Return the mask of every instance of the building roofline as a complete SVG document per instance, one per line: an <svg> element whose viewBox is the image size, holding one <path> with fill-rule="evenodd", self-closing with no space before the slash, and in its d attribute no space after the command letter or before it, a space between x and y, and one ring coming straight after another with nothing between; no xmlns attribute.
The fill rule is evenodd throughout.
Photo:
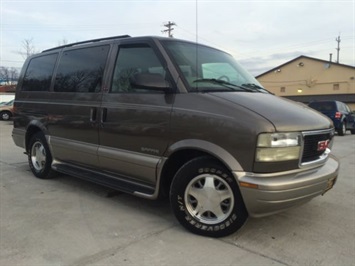
<svg viewBox="0 0 355 266"><path fill-rule="evenodd" d="M325 63L330 63L334 65L345 67L353 69L355 69L355 67L350 65L342 64L334 62L331 62L327 60L324 60L307 56L301 55L297 57L280 65L265 72L255 77L256 78L258 78L276 70L284 66L302 58L304 58L320 62Z"/></svg>

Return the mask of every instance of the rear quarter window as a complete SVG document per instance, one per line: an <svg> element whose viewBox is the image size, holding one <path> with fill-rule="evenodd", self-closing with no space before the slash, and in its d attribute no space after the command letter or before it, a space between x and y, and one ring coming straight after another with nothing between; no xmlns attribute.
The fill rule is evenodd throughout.
<svg viewBox="0 0 355 266"><path fill-rule="evenodd" d="M54 68L58 55L57 53L51 54L36 57L30 60L29 64L25 73L22 85L22 91L49 91L50 86Z"/></svg>

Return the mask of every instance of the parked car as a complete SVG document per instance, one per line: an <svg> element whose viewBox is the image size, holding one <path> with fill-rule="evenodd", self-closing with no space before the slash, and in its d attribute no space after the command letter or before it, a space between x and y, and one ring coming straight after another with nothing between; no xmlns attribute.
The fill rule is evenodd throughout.
<svg viewBox="0 0 355 266"><path fill-rule="evenodd" d="M0 119L3 120L10 120L13 115L13 104L14 100L12 100L2 105L0 105Z"/></svg>
<svg viewBox="0 0 355 266"><path fill-rule="evenodd" d="M355 134L355 112L350 110L349 106L342 102L338 101L316 101L309 103L309 106L314 109L329 117L333 122L335 128L339 136L344 136L347 130L350 130L351 134Z"/></svg>
<svg viewBox="0 0 355 266"><path fill-rule="evenodd" d="M197 234L214 237L220 237L236 232L246 221L248 216L259 217L272 214L306 202L332 188L337 178L339 167L338 160L330 154L334 133L333 125L329 119L311 109L275 96L266 90L227 53L204 45L171 38L118 36L69 44L44 51L27 59L21 72L15 98L14 128L12 134L15 144L25 149L32 172L38 178L52 178L55 171L75 176L148 199L169 196L172 209L177 219L185 228Z"/></svg>

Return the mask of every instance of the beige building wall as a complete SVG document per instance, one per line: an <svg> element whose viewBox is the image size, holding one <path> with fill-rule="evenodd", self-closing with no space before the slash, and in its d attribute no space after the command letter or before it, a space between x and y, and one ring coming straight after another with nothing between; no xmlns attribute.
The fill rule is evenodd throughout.
<svg viewBox="0 0 355 266"><path fill-rule="evenodd" d="M355 67L333 63L308 57L301 56L291 61L261 75L257 77L258 80L266 89L279 96L301 96L343 94L355 94ZM355 109L355 102L347 103L353 111Z"/></svg>

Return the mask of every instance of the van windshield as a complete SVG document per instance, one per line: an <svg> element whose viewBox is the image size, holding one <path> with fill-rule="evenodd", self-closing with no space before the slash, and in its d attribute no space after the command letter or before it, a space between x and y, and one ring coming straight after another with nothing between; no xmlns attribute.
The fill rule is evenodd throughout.
<svg viewBox="0 0 355 266"><path fill-rule="evenodd" d="M188 90L192 92L210 92L233 91L261 92L268 93L257 80L239 65L232 56L219 50L197 44L180 41L169 41L163 41L164 46L179 69L188 86Z"/></svg>

